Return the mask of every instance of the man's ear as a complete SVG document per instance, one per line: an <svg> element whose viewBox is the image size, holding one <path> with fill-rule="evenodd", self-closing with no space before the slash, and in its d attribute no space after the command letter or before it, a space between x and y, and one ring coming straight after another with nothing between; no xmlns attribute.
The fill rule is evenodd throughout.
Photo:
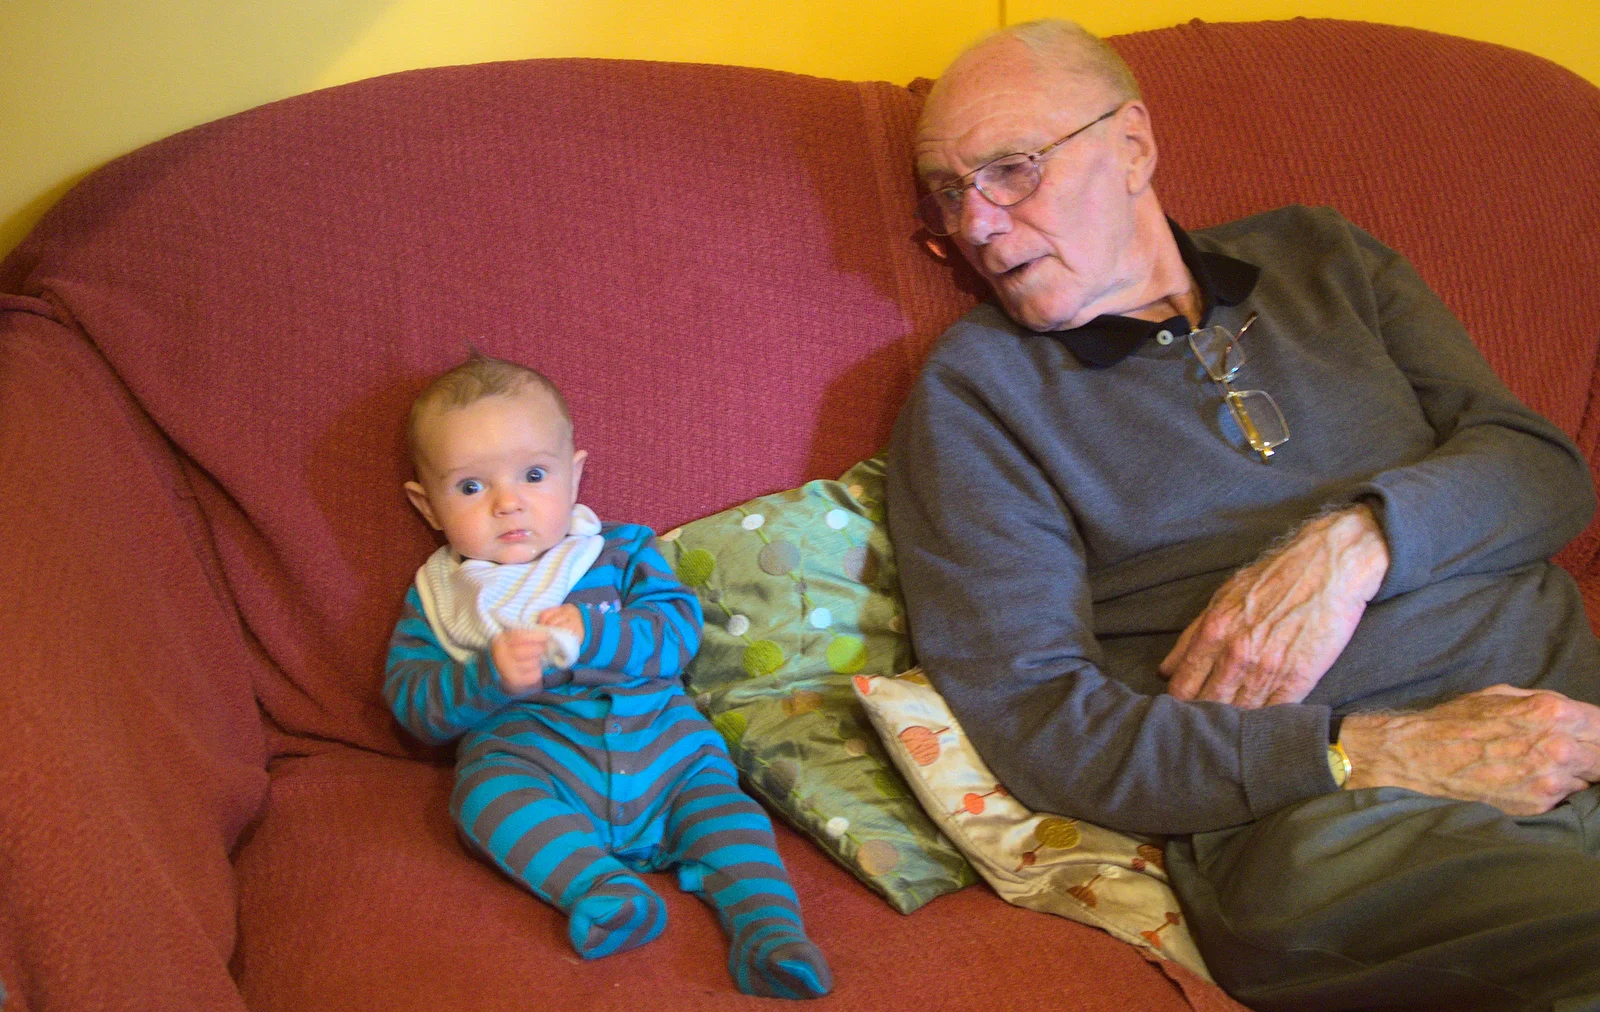
<svg viewBox="0 0 1600 1012"><path fill-rule="evenodd" d="M404 484L404 488L411 503L425 519L433 529L438 530L442 529L434 515L431 504L422 485L415 481L409 481Z"/></svg>
<svg viewBox="0 0 1600 1012"><path fill-rule="evenodd" d="M572 498L574 506L578 500L578 492L582 477L584 464L587 458L587 450L576 450L573 455L572 464Z"/></svg>
<svg viewBox="0 0 1600 1012"><path fill-rule="evenodd" d="M1137 195L1148 188L1157 164L1157 147L1149 114L1141 99L1128 102L1114 121L1124 151L1125 163L1127 167L1127 183L1129 195Z"/></svg>

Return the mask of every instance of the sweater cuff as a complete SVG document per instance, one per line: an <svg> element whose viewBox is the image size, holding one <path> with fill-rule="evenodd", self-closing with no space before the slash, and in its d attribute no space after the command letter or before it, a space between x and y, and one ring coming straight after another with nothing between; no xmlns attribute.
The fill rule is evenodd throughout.
<svg viewBox="0 0 1600 1012"><path fill-rule="evenodd" d="M1292 803L1337 789L1327 759L1330 707L1300 704L1271 706L1241 711L1239 724L1242 785L1252 819L1260 819Z"/></svg>
<svg viewBox="0 0 1600 1012"><path fill-rule="evenodd" d="M1375 603L1425 585L1433 568L1433 550L1428 535L1428 525L1402 496L1374 480L1357 487L1349 496L1350 504L1365 503L1372 509L1388 545L1390 561L1388 570L1370 603Z"/></svg>

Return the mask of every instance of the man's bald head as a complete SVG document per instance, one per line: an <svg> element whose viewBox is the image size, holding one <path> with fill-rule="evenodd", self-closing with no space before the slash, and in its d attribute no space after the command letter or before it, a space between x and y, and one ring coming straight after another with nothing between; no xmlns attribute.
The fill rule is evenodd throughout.
<svg viewBox="0 0 1600 1012"><path fill-rule="evenodd" d="M1005 27L977 40L955 58L929 94L930 103L948 81L958 79L971 65L1020 55L1030 61L1046 86L1080 91L1087 88L1103 92L1105 97L1119 103L1140 99L1141 93L1133 73L1112 47L1074 22L1058 19L1043 19Z"/></svg>

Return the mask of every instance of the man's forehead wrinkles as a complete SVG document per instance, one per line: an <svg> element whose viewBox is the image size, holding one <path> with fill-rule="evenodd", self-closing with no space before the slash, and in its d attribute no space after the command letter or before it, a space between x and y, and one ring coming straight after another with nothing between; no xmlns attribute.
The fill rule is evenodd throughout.
<svg viewBox="0 0 1600 1012"><path fill-rule="evenodd" d="M958 177L1000 157L1033 149L1049 141L1035 139L1048 135L1048 128L1030 128L1019 121L1008 127L985 124L960 136L919 138L914 149L914 159L917 173L922 177L939 176ZM945 156L951 150L955 152L953 161Z"/></svg>
<svg viewBox="0 0 1600 1012"><path fill-rule="evenodd" d="M913 153L918 177L954 179L994 159L1040 147L1056 137L1059 124L1071 119L1069 111L1074 103L1061 101L1061 95L1052 96L1046 81L1031 76L1021 80L968 79L952 85L950 89L930 97L931 108L919 126Z"/></svg>

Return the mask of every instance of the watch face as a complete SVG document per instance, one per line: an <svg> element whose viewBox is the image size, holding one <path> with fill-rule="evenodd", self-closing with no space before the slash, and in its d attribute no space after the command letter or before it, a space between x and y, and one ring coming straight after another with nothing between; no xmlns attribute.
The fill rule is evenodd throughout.
<svg viewBox="0 0 1600 1012"><path fill-rule="evenodd" d="M1341 746L1336 743L1328 746L1327 757L1330 770L1337 787L1343 788L1351 772L1351 765L1347 755Z"/></svg>

